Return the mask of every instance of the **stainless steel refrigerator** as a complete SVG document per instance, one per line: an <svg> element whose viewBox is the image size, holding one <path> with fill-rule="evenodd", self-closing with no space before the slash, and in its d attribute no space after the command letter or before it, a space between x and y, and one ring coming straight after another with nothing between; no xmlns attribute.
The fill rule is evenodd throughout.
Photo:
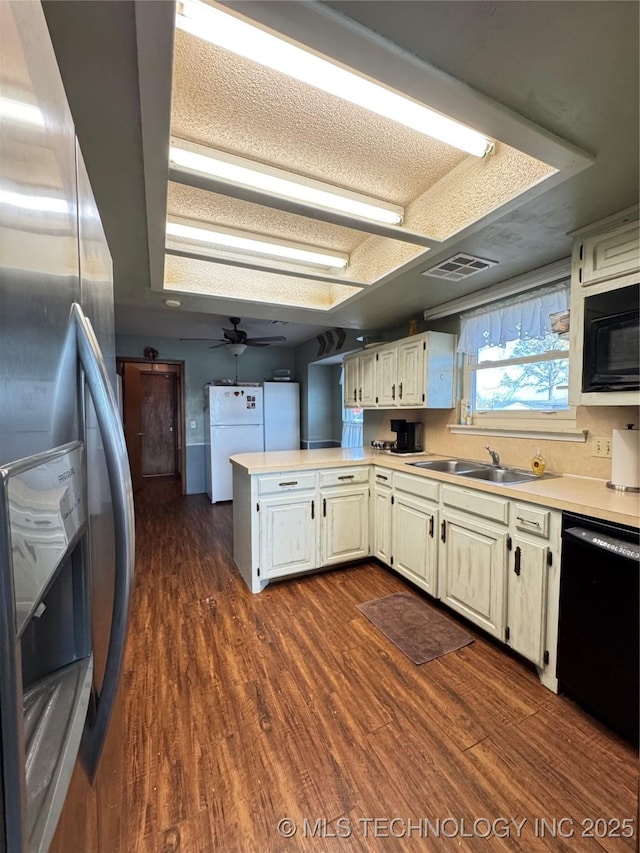
<svg viewBox="0 0 640 853"><path fill-rule="evenodd" d="M41 6L36 2L1 2L0 11L0 635L0 850L15 853L50 850L80 853L122 850L118 808L123 781L119 679L125 646L134 555L133 506L130 475L115 395L115 357L111 260L80 150Z"/></svg>

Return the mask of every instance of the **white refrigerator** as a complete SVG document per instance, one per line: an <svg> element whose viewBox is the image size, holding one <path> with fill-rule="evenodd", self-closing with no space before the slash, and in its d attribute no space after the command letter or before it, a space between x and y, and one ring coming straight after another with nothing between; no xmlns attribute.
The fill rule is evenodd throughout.
<svg viewBox="0 0 640 853"><path fill-rule="evenodd" d="M292 382L263 382L264 398L264 438L266 451L293 450L300 450L300 413L299 384Z"/></svg>
<svg viewBox="0 0 640 853"><path fill-rule="evenodd" d="M264 451L263 400L263 388L247 386L208 386L206 413L208 428L206 432L206 489L211 502L232 500L232 467L228 457L241 453Z"/></svg>

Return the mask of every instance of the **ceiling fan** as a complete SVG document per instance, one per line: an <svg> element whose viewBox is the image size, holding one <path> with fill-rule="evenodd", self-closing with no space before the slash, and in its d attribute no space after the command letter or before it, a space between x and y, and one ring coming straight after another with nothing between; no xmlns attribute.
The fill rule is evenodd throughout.
<svg viewBox="0 0 640 853"><path fill-rule="evenodd" d="M233 325L233 329L222 329L224 338L220 339L184 338L180 340L212 340L217 341L210 348L217 348L223 346L230 346L233 355L241 355L246 346L259 347L269 346L269 343L286 341L286 337L282 336L272 336L248 337L246 332L238 328L242 318L234 317L230 317L229 322Z"/></svg>

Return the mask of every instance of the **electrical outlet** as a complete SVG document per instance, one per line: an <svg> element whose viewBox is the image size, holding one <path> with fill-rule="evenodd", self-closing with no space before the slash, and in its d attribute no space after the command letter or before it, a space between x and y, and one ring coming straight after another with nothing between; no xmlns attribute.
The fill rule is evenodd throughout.
<svg viewBox="0 0 640 853"><path fill-rule="evenodd" d="M594 436L592 440L592 456L611 458L611 437L598 437Z"/></svg>

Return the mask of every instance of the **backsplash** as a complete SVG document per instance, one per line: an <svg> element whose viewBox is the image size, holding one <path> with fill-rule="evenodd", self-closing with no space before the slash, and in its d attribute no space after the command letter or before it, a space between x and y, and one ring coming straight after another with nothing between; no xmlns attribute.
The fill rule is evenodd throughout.
<svg viewBox="0 0 640 853"><path fill-rule="evenodd" d="M447 456L490 461L485 445L490 444L500 455L502 464L520 467L529 467L531 459L539 449L546 460L547 470L553 472L575 474L607 480L611 477L611 459L591 456L593 436L611 437L613 429L623 428L629 423L640 424L640 410L638 407L577 407L577 429L588 430L586 442L576 442L514 438L507 438L498 433L494 436L452 434L447 428L447 424L455 422L455 410L364 410L364 447L370 447L372 440L393 440L397 437L390 429L390 419L399 417L422 422L424 446L425 451Z"/></svg>

